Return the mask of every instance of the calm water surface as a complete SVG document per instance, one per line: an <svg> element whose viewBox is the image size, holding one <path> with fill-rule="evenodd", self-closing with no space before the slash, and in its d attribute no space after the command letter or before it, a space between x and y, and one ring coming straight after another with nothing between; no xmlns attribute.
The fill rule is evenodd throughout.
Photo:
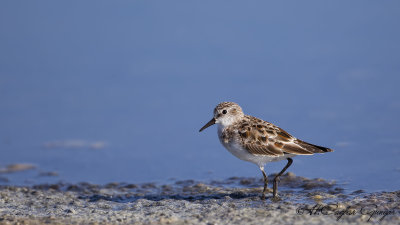
<svg viewBox="0 0 400 225"><path fill-rule="evenodd" d="M219 2L160 2L153 4L145 2L59 2L47 1L18 3L13 1L1 1L0 7L0 168L15 163L29 163L38 166L35 170L0 175L9 180L8 184L25 184L60 181L105 183L110 182L162 182L172 179L218 179L233 176L262 176L257 166L239 160L226 151L218 141L216 127L211 127L199 134L198 129L211 118L213 109L220 101L234 101L240 104L246 113L274 123L301 139L316 144L334 148L336 152L320 155L295 157L290 171L298 175L336 180L350 189L383 190L398 190L400 183L400 123L398 117L400 113L400 51L398 22L400 18L398 1L373 2L357 1L337 1L333 3L289 1L285 3L257 1L245 4L239 1ZM286 162L278 162L266 165L267 173L278 172ZM40 176L40 172L58 172L56 177Z"/></svg>

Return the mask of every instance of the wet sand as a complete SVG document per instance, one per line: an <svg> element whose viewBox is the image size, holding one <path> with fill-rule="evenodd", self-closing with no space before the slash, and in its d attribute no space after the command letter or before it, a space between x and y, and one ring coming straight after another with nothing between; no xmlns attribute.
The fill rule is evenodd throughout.
<svg viewBox="0 0 400 225"><path fill-rule="evenodd" d="M289 173L281 177L279 193L281 200L277 201L272 201L272 190L270 190L266 200L261 200L260 195L263 183L261 179L255 178L244 178L234 177L224 180L211 181L206 183L192 180L175 181L167 184L146 183L142 184L111 183L106 185L95 185L87 183L71 184L60 183L56 184L45 184L28 187L0 186L0 224L155 224L337 224L396 224L400 222L400 191L388 192L367 193L361 190L348 193L341 187L332 182L321 179L309 179Z"/></svg>

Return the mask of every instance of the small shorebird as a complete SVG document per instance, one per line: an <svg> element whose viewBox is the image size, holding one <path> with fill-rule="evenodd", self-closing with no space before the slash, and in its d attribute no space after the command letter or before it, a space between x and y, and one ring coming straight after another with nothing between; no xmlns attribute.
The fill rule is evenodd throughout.
<svg viewBox="0 0 400 225"><path fill-rule="evenodd" d="M218 133L219 139L222 144L227 150L240 159L254 163L259 166L264 178L264 188L262 194L264 200L267 189L268 179L264 169L266 163L287 159L287 164L275 177L273 181L273 198L277 200L277 185L279 178L288 168L293 162L292 157L299 155L311 155L315 153L319 153L332 152L333 150L328 148L308 143L294 137L282 129L275 125L252 116L245 115L238 104L231 102L222 102L215 107L213 118L198 131L200 132L214 124L218 124Z"/></svg>

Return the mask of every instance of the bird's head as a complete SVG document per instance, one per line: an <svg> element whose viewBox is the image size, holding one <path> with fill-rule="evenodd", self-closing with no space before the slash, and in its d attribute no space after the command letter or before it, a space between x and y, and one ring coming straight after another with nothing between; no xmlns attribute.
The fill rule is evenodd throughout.
<svg viewBox="0 0 400 225"><path fill-rule="evenodd" d="M207 128L208 127L214 124L219 124L223 126L223 127L228 126L234 123L240 119L244 116L244 114L240 106L237 104L233 102L222 102L215 107L214 112L213 118L205 125L199 130L200 132Z"/></svg>

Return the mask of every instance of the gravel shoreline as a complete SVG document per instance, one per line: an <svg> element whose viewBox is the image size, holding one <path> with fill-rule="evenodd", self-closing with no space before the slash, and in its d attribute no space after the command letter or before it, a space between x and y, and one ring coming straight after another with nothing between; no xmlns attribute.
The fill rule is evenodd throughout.
<svg viewBox="0 0 400 225"><path fill-rule="evenodd" d="M321 179L312 179L296 176L292 173L288 173L281 177L279 188L280 201L274 201L270 198L261 201L262 180L257 178L245 178L233 177L228 179L203 183L192 180L177 181L170 184L145 183L141 184L112 183L105 185L96 185L87 183L71 184L62 183L37 185L30 187L0 186L0 224L155 224L336 224L344 224L348 223L359 224L396 224L400 222L400 191L367 193L361 190L350 193L345 193L344 189L331 182ZM272 195L270 191L267 197Z"/></svg>

